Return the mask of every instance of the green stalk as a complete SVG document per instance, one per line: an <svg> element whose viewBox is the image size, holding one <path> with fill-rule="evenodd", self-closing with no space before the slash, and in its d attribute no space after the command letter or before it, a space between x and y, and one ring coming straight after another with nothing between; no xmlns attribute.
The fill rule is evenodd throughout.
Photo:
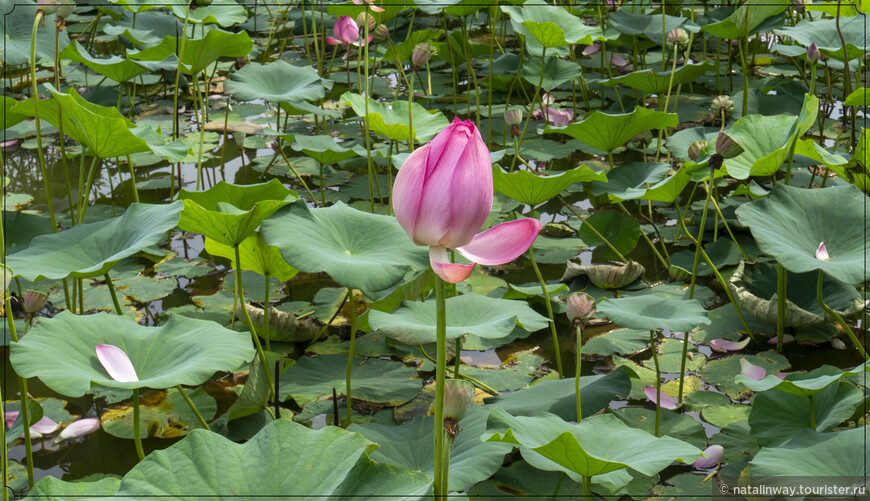
<svg viewBox="0 0 870 501"><path fill-rule="evenodd" d="M206 106L204 97L201 97L198 74L192 76L194 91L194 100L195 104L194 111L196 115L196 109L199 108L199 114L198 112L200 134L197 157L197 168L196 189L199 190L203 189L202 176L202 160L204 144L205 128L205 110ZM206 80L204 75L203 80Z"/></svg>
<svg viewBox="0 0 870 501"><path fill-rule="evenodd" d="M243 313L244 320L251 333L258 355L260 358L269 386L270 399L276 397L274 393L274 382L261 344L255 328L247 310L242 280L242 271L241 267L239 245L234 245L235 257L235 282L236 294L239 299L240 308Z"/></svg>
<svg viewBox="0 0 870 501"><path fill-rule="evenodd" d="M455 348L454 365L453 372L454 378L458 378L462 377L460 373L461 361L461 346L462 344L461 337L455 339Z"/></svg>
<svg viewBox="0 0 870 501"><path fill-rule="evenodd" d="M448 486L444 483L443 474L444 468L443 445L443 429L446 359L446 300L443 280L436 276L435 280L436 302L436 342L437 346L436 381L436 390L434 406L434 492L435 498L438 499L446 497Z"/></svg>
<svg viewBox="0 0 870 501"><path fill-rule="evenodd" d="M0 427L0 444L2 444L2 455L0 455L0 467L2 467L2 487L2 501L9 501L9 494L7 486L8 478L8 457L7 459L8 451L6 445L6 427L5 424ZM2 388L0 388L0 415L4 415L4 412L2 396Z"/></svg>
<svg viewBox="0 0 870 501"><path fill-rule="evenodd" d="M655 432L656 437L660 437L660 431L661 389L661 374L657 354L655 340L655 331L650 329L650 346L654 363L656 375L656 403Z"/></svg>
<svg viewBox="0 0 870 501"><path fill-rule="evenodd" d="M541 286L550 323L549 322L554 348L554 352L556 359L558 378L564 378L564 372L562 366L560 347L553 313L549 295L546 287L546 283L541 273L534 257L533 247L529 246L529 253L531 264Z"/></svg>
<svg viewBox="0 0 870 501"><path fill-rule="evenodd" d="M592 490L591 485L592 480L592 476L583 476L583 485L584 501L591 501Z"/></svg>
<svg viewBox="0 0 870 501"><path fill-rule="evenodd" d="M108 272L104 276L106 280L110 295L114 305L116 312L119 316L123 316L123 312L116 293L114 285L112 281Z"/></svg>
<svg viewBox="0 0 870 501"><path fill-rule="evenodd" d="M531 120L531 115L534 110L534 107L538 100L544 77L544 70L546 66L546 47L543 47L542 52L541 75L540 73L539 81L535 89L523 129L519 139L519 144L521 144L525 136L526 131ZM515 159L511 166L511 172L515 166L516 158Z"/></svg>
<svg viewBox="0 0 870 501"><path fill-rule="evenodd" d="M748 96L749 88L748 67L746 59L746 51L744 48L743 40L746 40L746 46L748 50L748 39L739 39L738 42L739 53L741 61L744 84L743 92L742 111L742 115L745 116L748 114Z"/></svg>
<svg viewBox="0 0 870 501"><path fill-rule="evenodd" d="M628 261L608 240L583 217L582 217L575 211L571 205L567 203L564 199L557 195L557 198L579 219L601 240L605 243L609 250L614 253L621 262L627 263Z"/></svg>
<svg viewBox="0 0 870 501"><path fill-rule="evenodd" d="M196 407L194 403L189 397L186 392L181 385L177 385L176 388L179 393L192 411L203 428L210 431L210 428L208 424Z"/></svg>
<svg viewBox="0 0 870 501"><path fill-rule="evenodd" d="M139 388L135 388L133 391L133 415L134 441L137 454L140 461L144 460L145 456L141 440L140 421L140 395Z"/></svg>
<svg viewBox="0 0 870 501"><path fill-rule="evenodd" d="M867 360L868 356L863 346L852 330L841 316L833 310L824 302L823 293L823 280L824 272L819 269L819 276L817 284L817 299L819 304L842 328L864 359Z"/></svg>
<svg viewBox="0 0 870 501"><path fill-rule="evenodd" d="M782 352L783 347L784 327L784 319L786 307L787 293L787 274L786 270L781 264L777 264L777 348L777 352Z"/></svg>
<svg viewBox="0 0 870 501"><path fill-rule="evenodd" d="M134 168L131 159L130 155L127 155L127 162L131 177L131 181L133 190L134 203L139 203L140 201L137 187L135 177Z"/></svg>
<svg viewBox="0 0 870 501"><path fill-rule="evenodd" d="M581 395L580 389L582 354L582 324L578 322L576 328L576 357L575 388L576 405L577 415L577 423L582 422Z"/></svg>
<svg viewBox="0 0 870 501"><path fill-rule="evenodd" d="M179 85L183 58L187 37L187 29L189 21L190 4L194 0L191 0L187 6L183 27L182 39L179 44L179 51L178 53L179 61L175 77L173 103L174 114L173 121L173 139L178 139L180 132L178 113L178 101ZM170 198L174 195L172 192ZM182 189L180 185L178 189Z"/></svg>
<svg viewBox="0 0 870 501"><path fill-rule="evenodd" d="M59 142L60 156L67 192L67 196L70 209L71 219L75 225L74 203L73 205L71 185L69 174L69 170L66 156L62 112L62 108L58 105L58 122ZM59 51L60 25L57 25L55 36L54 78L55 84L55 88L60 89L60 70ZM52 229L56 232L56 228Z"/></svg>
<svg viewBox="0 0 870 501"><path fill-rule="evenodd" d="M269 275L267 272L265 275L264 307L264 331L266 335L265 339L266 343L266 350L271 352L270 345L270 340L271 334L269 330L269 319L270 309L269 298L270 292L269 279Z"/></svg>
<svg viewBox="0 0 870 501"><path fill-rule="evenodd" d="M300 174L296 170L286 155L283 151L283 147L279 147L278 151L289 167L290 169L299 180L303 187L310 196L313 203L316 199L304 180ZM322 185L322 179L321 181L321 192L324 188Z"/></svg>
<svg viewBox="0 0 870 501"><path fill-rule="evenodd" d="M668 261L660 254L655 246L649 238L644 231L641 231L641 237L645 240L655 256L665 269L668 269L670 265L669 260L669 256L667 256ZM631 216L630 212L624 206L621 202L617 202L617 206L627 215Z"/></svg>
<svg viewBox="0 0 870 501"><path fill-rule="evenodd" d="M88 202L89 196L95 177L100 158L95 156L92 162L88 172L87 182L85 188L81 194L80 203L78 211L78 217L79 223L83 223ZM84 153L82 153L83 157Z"/></svg>
<svg viewBox="0 0 870 501"><path fill-rule="evenodd" d="M499 395L499 392L482 382L468 375L455 372L455 368L447 367L445 369L451 371L456 378L460 378L468 381L483 390L492 395ZM437 360L431 357L425 350L422 345L418 345L424 357L434 364L437 364Z"/></svg>
<svg viewBox="0 0 870 501"><path fill-rule="evenodd" d="M350 339L348 351L348 358L346 372L346 409L345 428L350 425L351 421L352 411L351 406L352 402L351 393L351 372L353 364L353 359L355 350L356 332L356 306L354 294L352 289L348 288L348 292L350 316Z"/></svg>
<svg viewBox="0 0 870 501"><path fill-rule="evenodd" d="M369 178L370 198L370 207L371 213L375 213L374 183L376 178L374 172L371 154L371 143L369 121L369 100L371 97L369 75L369 61L368 54L369 44L368 40L369 34L369 23L367 17L364 28L363 48L365 61L364 69L365 85L365 116L363 120L367 162L367 169ZM368 10L366 3L366 14Z"/></svg>
<svg viewBox="0 0 870 501"><path fill-rule="evenodd" d="M36 42L38 27L44 15L43 10L38 10L34 19L31 36L30 57L30 75L32 88L35 123L35 130L40 168L47 200L47 204L51 223L53 231L57 232L57 226L53 206L53 199L50 186L47 169L45 163L45 156L42 141L39 111L38 85L36 75Z"/></svg>
<svg viewBox="0 0 870 501"><path fill-rule="evenodd" d="M674 75L677 61L677 55L679 47L678 43L674 43L673 59L668 88L664 105L664 110L659 110L667 113L673 82ZM655 161L658 162L660 157L661 149L661 143L664 131L663 127L662 129L659 129L657 147ZM663 49L663 57L665 52ZM664 8L663 10L663 17L664 15Z"/></svg>

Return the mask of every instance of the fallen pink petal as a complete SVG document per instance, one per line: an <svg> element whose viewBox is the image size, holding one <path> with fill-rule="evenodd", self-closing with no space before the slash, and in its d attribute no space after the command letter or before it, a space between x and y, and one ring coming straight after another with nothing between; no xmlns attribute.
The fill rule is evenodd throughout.
<svg viewBox="0 0 870 501"><path fill-rule="evenodd" d="M704 469L714 467L720 462L724 454L724 447L720 445L712 445L703 450L703 455L696 460L693 464L693 468Z"/></svg>
<svg viewBox="0 0 870 501"><path fill-rule="evenodd" d="M655 404L659 398L660 400L660 406L666 409L673 410L677 408L678 406L677 402L670 396L663 391L660 392L660 397L657 397L657 388L653 386L645 386L643 392L648 399Z"/></svg>
<svg viewBox="0 0 870 501"><path fill-rule="evenodd" d="M753 364L745 359L740 359L741 370L741 374L752 379L756 380L760 380L764 378L767 374L765 369L759 366Z"/></svg>
<svg viewBox="0 0 870 501"><path fill-rule="evenodd" d="M739 342L735 342L730 340L722 339L715 339L710 341L710 345L713 350L719 352L723 352L739 351L743 349L748 345L750 338L747 337L743 340Z"/></svg>
<svg viewBox="0 0 870 501"><path fill-rule="evenodd" d="M56 443L62 441L76 438L90 434L100 429L101 423L99 418L84 418L73 422L61 431L55 441Z"/></svg>
<svg viewBox="0 0 870 501"><path fill-rule="evenodd" d="M126 353L118 347L111 345L101 344L96 346L96 353L99 360L108 373L111 378L119 382L134 382L139 381L137 374L133 365Z"/></svg>

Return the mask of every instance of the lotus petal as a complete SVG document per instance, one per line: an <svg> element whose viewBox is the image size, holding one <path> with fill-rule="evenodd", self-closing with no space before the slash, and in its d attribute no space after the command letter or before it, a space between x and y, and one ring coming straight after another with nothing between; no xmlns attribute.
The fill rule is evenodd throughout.
<svg viewBox="0 0 870 501"><path fill-rule="evenodd" d="M58 429L60 425L46 416L43 416L41 419L30 427L31 431L34 432L34 431L43 435L52 433Z"/></svg>
<svg viewBox="0 0 870 501"><path fill-rule="evenodd" d="M724 339L715 339L710 342L710 345L713 350L719 352L740 351L748 345L750 338L748 337L743 340L739 342L736 342Z"/></svg>
<svg viewBox="0 0 870 501"><path fill-rule="evenodd" d="M788 334L784 334L783 337L783 344L787 344L793 342L795 339L793 335ZM773 345L777 344L777 339L776 337L772 337L767 340L768 344L772 344Z"/></svg>
<svg viewBox="0 0 870 501"><path fill-rule="evenodd" d="M645 386L644 391L645 396L652 402L655 403L659 400L659 405L663 408L672 410L677 408L678 406L675 400L663 391L660 392L660 397L657 398L657 388L653 386Z"/></svg>
<svg viewBox="0 0 870 501"><path fill-rule="evenodd" d="M96 353L100 362L112 378L119 382L134 382L139 380L135 370L129 358L124 351L114 345L101 344L96 346Z"/></svg>
<svg viewBox="0 0 870 501"><path fill-rule="evenodd" d="M99 418L83 418L75 421L62 430L55 440L55 443L87 435L101 428L101 423Z"/></svg>
<svg viewBox="0 0 870 501"><path fill-rule="evenodd" d="M466 264L450 263L446 248L438 246L430 246L430 264L434 272L445 281L449 283L458 283L466 279L471 273L475 265L474 263Z"/></svg>
<svg viewBox="0 0 870 501"><path fill-rule="evenodd" d="M755 380L759 380L763 379L766 375L766 370L759 366L753 364L745 359L740 359L741 370L741 374L745 376Z"/></svg>
<svg viewBox="0 0 870 501"><path fill-rule="evenodd" d="M19 411L4 411L4 421L8 429L13 425L19 414Z"/></svg>
<svg viewBox="0 0 870 501"><path fill-rule="evenodd" d="M710 468L716 466L720 461L724 454L724 448L720 445L711 445L703 451L703 456L699 457L693 464L693 467L700 469Z"/></svg>
<svg viewBox="0 0 870 501"><path fill-rule="evenodd" d="M499 224L476 235L469 244L455 249L459 253L471 261L485 265L496 265L510 262L522 255L532 244L537 237L541 227L537 219L525 218Z"/></svg>

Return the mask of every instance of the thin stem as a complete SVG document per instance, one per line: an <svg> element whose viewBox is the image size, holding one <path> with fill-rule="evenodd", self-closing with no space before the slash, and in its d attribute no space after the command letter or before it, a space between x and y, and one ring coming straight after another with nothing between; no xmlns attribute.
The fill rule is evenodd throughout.
<svg viewBox="0 0 870 501"><path fill-rule="evenodd" d="M650 329L650 347L655 368L656 378L656 403L655 432L656 437L660 437L660 420L661 398L661 374L657 354L655 340L655 331Z"/></svg>
<svg viewBox="0 0 870 501"><path fill-rule="evenodd" d="M265 275L264 308L264 317L263 321L266 345L266 351L271 351L270 346L270 342L271 334L269 330L269 319L270 309L269 298L270 292L269 279L269 275L267 272Z"/></svg>
<svg viewBox="0 0 870 501"><path fill-rule="evenodd" d="M32 444L30 437L29 417L27 380L19 375L18 380L21 401L21 408L20 412L22 420L24 424L24 435L26 459L26 466L28 474L28 482L31 489L35 482L33 467ZM13 316L10 309L6 315L11 341L17 344L18 338ZM2 445L5 450L5 441Z"/></svg>
<svg viewBox="0 0 870 501"><path fill-rule="evenodd" d="M670 265L660 253L644 231L641 231L641 237L645 240L655 256L665 269L668 269ZM631 213L627 209L621 202L617 202L617 206L627 215L631 216Z"/></svg>
<svg viewBox="0 0 870 501"><path fill-rule="evenodd" d="M667 113L673 84L673 80L676 67L679 44L674 43L673 60L666 97L663 110L659 110ZM664 127L658 131L658 138L655 161L658 162L660 157L661 149L661 143L664 132ZM663 55L666 53L663 49ZM663 10L663 16L664 14L664 8Z"/></svg>
<svg viewBox="0 0 870 501"><path fill-rule="evenodd" d="M748 97L749 89L748 68L746 58L746 52L744 49L743 41L746 40L746 46L748 49L748 39L739 39L738 42L739 54L741 62L744 84L742 106L742 116L748 116Z"/></svg>
<svg viewBox="0 0 870 501"><path fill-rule="evenodd" d="M533 247L529 246L529 255L532 266L535 273L541 286L545 301L546 308L550 322L549 324L553 341L557 367L557 372L560 378L564 378L564 373L562 365L559 341L549 295L544 278L541 273L534 257Z"/></svg>
<svg viewBox="0 0 870 501"><path fill-rule="evenodd" d="M88 175L85 187L81 194L80 203L78 211L78 220L81 224L84 220L86 209L88 204L89 196L96 174L97 168L101 159L95 156L89 168ZM84 153L81 154L84 158Z"/></svg>
<svg viewBox="0 0 870 501"><path fill-rule="evenodd" d="M867 360L868 356L863 346L852 330L841 316L824 302L823 293L823 280L824 274L822 270L820 270L817 285L817 299L819 304L842 328L864 359Z"/></svg>
<svg viewBox="0 0 870 501"><path fill-rule="evenodd" d="M591 486L592 480L592 476L583 476L583 485L584 501L591 501L592 490Z"/></svg>
<svg viewBox="0 0 870 501"><path fill-rule="evenodd" d="M8 479L8 450L6 446L6 427L6 425L0 426L0 446L2 446L2 454L0 454L0 467L2 467L0 474L2 474L2 494L2 501L9 501L9 492L7 487ZM2 388L0 388L0 414L6 415L4 413L2 394Z"/></svg>
<svg viewBox="0 0 870 501"><path fill-rule="evenodd" d="M274 391L274 382L261 344L256 330L248 312L244 294L239 246L235 244L234 248L235 254L235 286L240 308L243 313L244 320L251 333L258 355L260 358L269 387L270 399L275 398Z"/></svg>
<svg viewBox="0 0 870 501"><path fill-rule="evenodd" d="M295 168L287 157L283 151L283 148L279 148L278 151L289 167L294 174L295 175L311 198L313 204L316 199L304 180L301 175L297 172ZM321 186L321 190L324 190L323 186Z"/></svg>
<svg viewBox="0 0 870 501"><path fill-rule="evenodd" d="M561 488L563 481L565 477L566 476L564 472L561 472L560 476L555 488L552 496L551 497L551 501L555 501Z"/></svg>
<svg viewBox="0 0 870 501"><path fill-rule="evenodd" d="M436 498L444 498L447 493L447 486L443 481L443 441L442 437L444 410L445 376L446 370L446 303L444 283L440 277L436 277L435 281L436 301L436 342L437 348L435 405L434 412L434 494Z"/></svg>
<svg viewBox="0 0 870 501"><path fill-rule="evenodd" d="M32 88L34 113L34 121L40 169L43 180L49 214L53 232L57 232L57 226L53 206L53 197L51 192L47 169L45 163L45 156L43 148L39 112L38 84L36 74L36 41L38 28L44 14L42 10L38 10L34 20L31 37L30 56L30 76Z"/></svg>
<svg viewBox="0 0 870 501"><path fill-rule="evenodd" d="M178 56L179 60L176 72L174 85L173 106L174 113L173 122L173 139L178 139L180 132L178 108L178 101L179 87L182 64L187 38L187 29L189 21L190 5L193 0L191 0L187 6L183 27L182 38L179 44L179 49ZM180 184L178 189L181 189Z"/></svg>
<svg viewBox="0 0 870 501"><path fill-rule="evenodd" d="M348 288L350 327L350 338L348 352L348 358L346 372L346 406L345 429L351 422L351 406L352 402L351 391L351 372L353 365L353 359L355 350L356 332L356 306L354 294L352 289Z"/></svg>
<svg viewBox="0 0 870 501"><path fill-rule="evenodd" d="M119 316L123 316L123 312L116 293L114 285L112 281L108 272L104 276L106 280L107 284L116 312Z"/></svg>
<svg viewBox="0 0 870 501"><path fill-rule="evenodd" d="M194 91L194 102L199 105L194 107L195 113L198 106L199 110L199 127L200 129L197 158L197 168L196 189L199 190L203 189L202 180L202 161L204 144L205 130L205 119L206 107L205 98L199 87L199 83L198 74L192 76ZM204 74L203 76L206 86L206 92L208 84Z"/></svg>
<svg viewBox="0 0 870 501"><path fill-rule="evenodd" d="M531 120L531 115L534 110L534 107L538 100L544 77L544 71L546 67L546 47L543 47L542 51L541 66L541 72L538 84L536 86L529 109L523 129L518 141L521 144L525 137L526 131Z"/></svg>
<svg viewBox="0 0 870 501"><path fill-rule="evenodd" d="M367 18L364 27L363 49L365 60L364 70L365 86L365 116L363 119L367 164L367 168L369 179L370 201L370 209L371 213L375 213L374 183L376 182L376 176L374 172L373 161L371 155L371 142L369 120L369 99L371 98L369 74L369 43L368 39L369 35L369 24ZM367 14L368 8L366 3L366 12ZM383 203L382 196L380 201Z"/></svg>
<svg viewBox="0 0 870 501"><path fill-rule="evenodd" d="M455 348L454 365L453 372L454 378L461 377L460 371L461 363L461 346L462 344L461 337L455 339Z"/></svg>
<svg viewBox="0 0 870 501"><path fill-rule="evenodd" d="M787 292L787 271L781 264L777 264L777 328L776 332L777 336L777 352L782 352L783 347L784 329L784 320L786 308Z"/></svg>
<svg viewBox="0 0 870 501"><path fill-rule="evenodd" d="M192 411L203 428L210 431L210 427L206 421L198 410L194 403L189 397L186 392L181 385L177 385L176 388L179 393Z"/></svg>
<svg viewBox="0 0 870 501"><path fill-rule="evenodd" d="M599 239L603 241L606 246L614 253L621 262L626 263L629 262L601 233L590 224L588 223L587 218L585 218L575 211L573 207L564 200L561 196L557 196L558 199L579 219L583 222L585 226L589 228Z"/></svg>
<svg viewBox="0 0 870 501"><path fill-rule="evenodd" d="M409 82L409 100L408 98L409 108L408 112L409 114L409 133L408 144L409 152L414 152L414 141L415 137L413 126L413 107L414 87L416 72L413 68Z"/></svg>
<svg viewBox="0 0 870 501"><path fill-rule="evenodd" d="M576 326L576 338L575 342L576 348L576 363L575 382L574 380L575 387L577 422L582 422L581 394L580 389L581 374L582 354L582 323L578 322Z"/></svg>
<svg viewBox="0 0 870 501"><path fill-rule="evenodd" d="M140 393L138 387L133 390L133 415L134 441L137 454L140 461L144 460L145 456L141 440L140 421Z"/></svg>
<svg viewBox="0 0 870 501"><path fill-rule="evenodd" d="M454 372L454 376L468 381L474 385L487 392L493 395L499 395L499 392L482 382L472 377L465 374L461 374ZM422 345L418 345L424 357L434 364L437 364L437 360L431 357L425 350ZM454 371L454 369L450 367L447 367L446 370Z"/></svg>

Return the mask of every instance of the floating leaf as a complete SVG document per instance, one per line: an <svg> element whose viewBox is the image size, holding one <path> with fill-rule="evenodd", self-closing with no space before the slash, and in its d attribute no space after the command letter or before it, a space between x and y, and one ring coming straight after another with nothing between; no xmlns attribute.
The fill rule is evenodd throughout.
<svg viewBox="0 0 870 501"><path fill-rule="evenodd" d="M595 172L587 166L583 165L558 174L546 176L539 176L527 171L521 170L511 173L506 172L498 166L493 166L493 179L495 191L502 193L520 202L533 206L539 205L553 198L576 182L597 181L606 182L606 176L602 173Z"/></svg>
<svg viewBox="0 0 870 501"><path fill-rule="evenodd" d="M315 101L324 97L326 90L323 81L314 69L310 66L294 66L280 59L265 65L254 63L246 65L241 69L232 73L226 85L226 91L238 99L244 101L252 101L260 99L273 103L289 102L294 103L301 101Z"/></svg>
<svg viewBox="0 0 870 501"><path fill-rule="evenodd" d="M608 114L595 110L586 119L563 128L546 127L544 133L564 133L602 151L611 152L626 143L639 133L652 129L661 129L678 126L678 118L676 113L667 113L651 110L638 106L633 112L622 114Z"/></svg>
<svg viewBox="0 0 870 501"><path fill-rule="evenodd" d="M689 331L699 325L710 323L707 313L699 301L695 300L670 299L653 295L612 299L608 298L598 303L598 312L607 317L613 322L623 327L639 330L651 330L663 328L675 331Z"/></svg>
<svg viewBox="0 0 870 501"><path fill-rule="evenodd" d="M357 115L362 117L367 115L370 129L392 140L399 141L407 141L410 136L408 101L395 101L391 103L385 103L368 99L368 108L366 108L366 98L358 94L347 92L341 96L341 101L349 104ZM426 142L430 140L438 133L450 124L447 119L440 111L431 112L417 103L412 103L413 117L414 139L419 142Z"/></svg>

